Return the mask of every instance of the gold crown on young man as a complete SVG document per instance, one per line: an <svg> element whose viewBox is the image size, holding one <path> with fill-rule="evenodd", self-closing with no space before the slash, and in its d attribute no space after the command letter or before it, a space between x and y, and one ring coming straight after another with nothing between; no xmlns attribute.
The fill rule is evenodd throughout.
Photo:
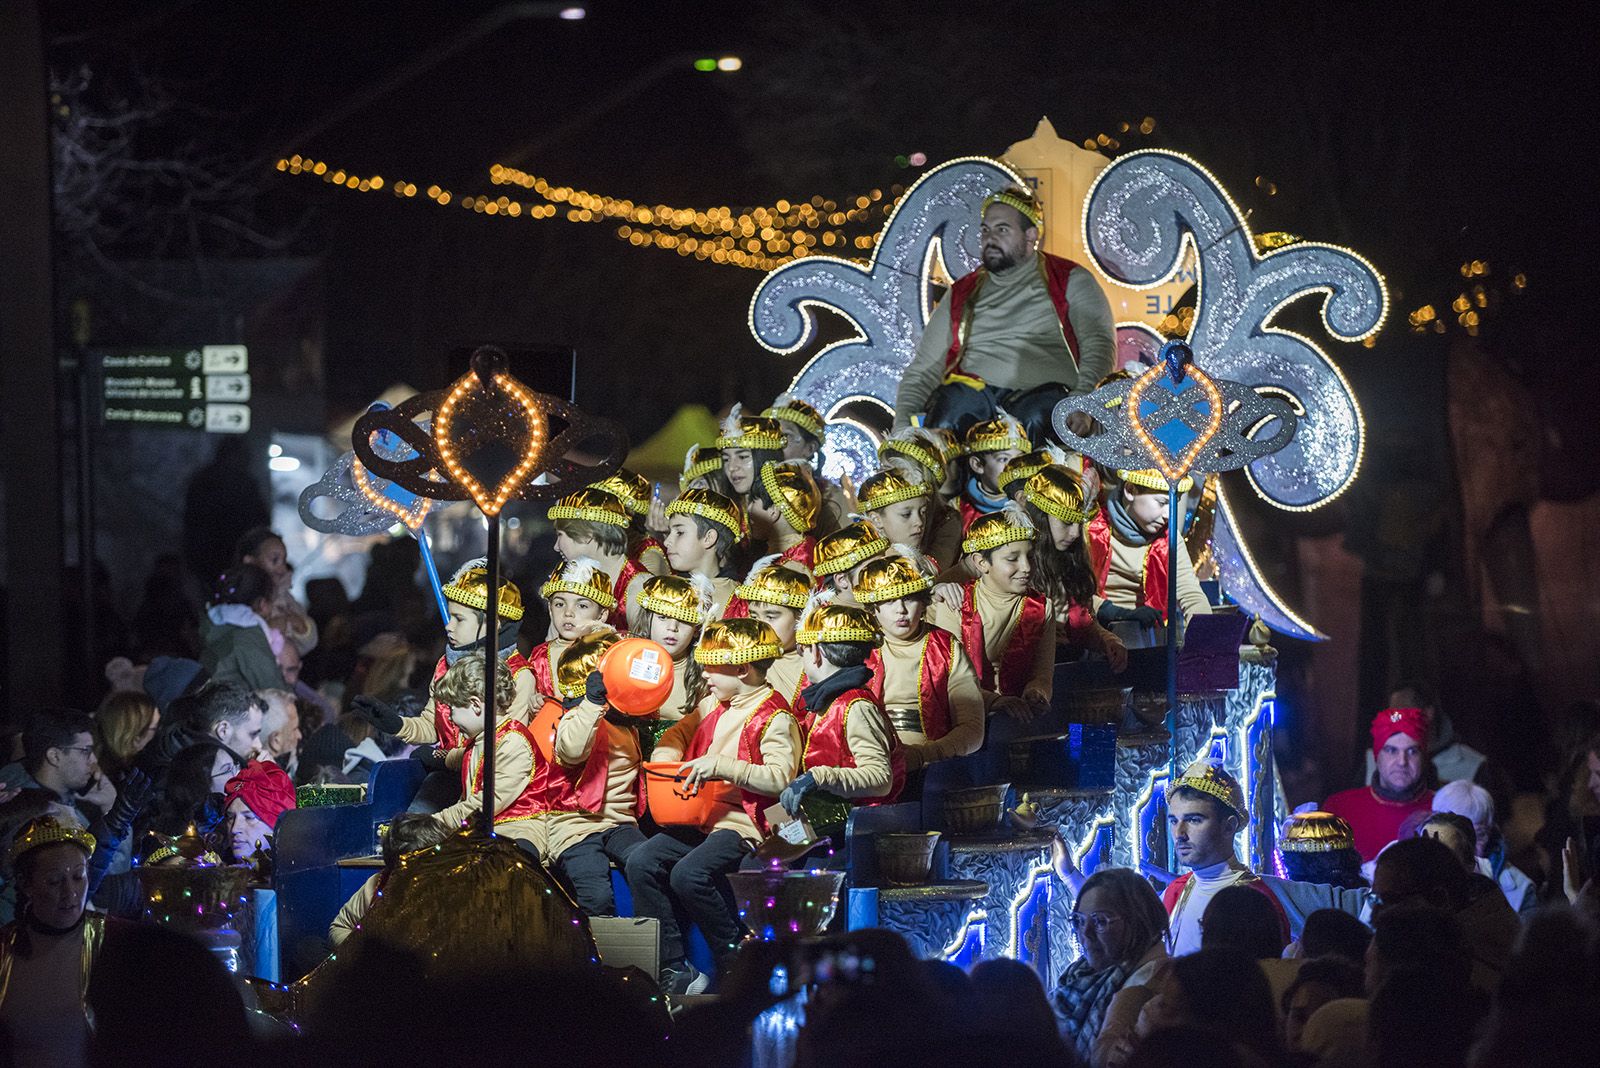
<svg viewBox="0 0 1600 1068"><path fill-rule="evenodd" d="M1031 540L1035 533L1032 523L1022 509L1012 502L1000 510L976 517L965 534L961 546L963 554L986 552L1007 544Z"/></svg>
<svg viewBox="0 0 1600 1068"><path fill-rule="evenodd" d="M540 589L540 597L547 600L557 593L569 593L592 600L608 611L615 609L616 603L611 577L602 570L597 562L588 558L580 558L557 565Z"/></svg>
<svg viewBox="0 0 1600 1068"><path fill-rule="evenodd" d="M1042 230L1044 226L1044 205L1030 190L1016 186L1011 186L994 193L985 198L982 209L986 212L991 205L997 203L1006 204L1019 212L1035 228Z"/></svg>
<svg viewBox="0 0 1600 1068"><path fill-rule="evenodd" d="M932 588L932 582L909 557L899 554L891 555L870 561L864 566L853 587L853 594L859 603L871 605L929 592Z"/></svg>
<svg viewBox="0 0 1600 1068"><path fill-rule="evenodd" d="M778 562L778 554L773 554L756 561L745 581L736 588L736 594L746 602L777 605L798 610L804 608L812 588L811 579L802 572Z"/></svg>
<svg viewBox="0 0 1600 1068"><path fill-rule="evenodd" d="M743 510L737 502L713 490L705 489L691 489L685 491L664 510L668 517L681 514L697 516L723 527L733 535L735 541L741 540L746 536L747 528Z"/></svg>
<svg viewBox="0 0 1600 1068"><path fill-rule="evenodd" d="M1284 822L1279 841L1280 851L1297 853L1324 852L1355 848L1353 830L1345 820L1335 814L1323 811L1309 811L1292 815Z"/></svg>
<svg viewBox="0 0 1600 1068"><path fill-rule="evenodd" d="M997 485L1004 494L1012 484L1018 481L1025 481L1041 470L1053 463L1064 463L1066 455L1054 447L1048 445L1043 448L1031 450L1008 461L997 478Z"/></svg>
<svg viewBox="0 0 1600 1068"><path fill-rule="evenodd" d="M709 580L699 574L688 578L672 575L649 577L640 589L639 605L642 609L700 627L707 623L714 601L714 591Z"/></svg>
<svg viewBox="0 0 1600 1068"><path fill-rule="evenodd" d="M867 609L860 606L825 602L813 607L806 613L796 633L796 642L804 646L838 642L866 643L876 647L882 644L881 632Z"/></svg>
<svg viewBox="0 0 1600 1068"><path fill-rule="evenodd" d="M466 563L456 571L449 582L440 589L446 599L480 611L486 611L489 603L487 583L487 561L481 558ZM524 612L520 591L514 583L502 579L498 593L497 616L510 621L518 621L523 618Z"/></svg>
<svg viewBox="0 0 1600 1068"><path fill-rule="evenodd" d="M742 414L742 405L735 404L727 418L722 422L719 435L714 441L717 449L782 450L785 444L781 428L776 420L762 416L746 416Z"/></svg>
<svg viewBox="0 0 1600 1068"><path fill-rule="evenodd" d="M547 518L553 522L563 520L579 520L626 528L630 522L629 510L623 499L614 493L597 484L584 487L560 499L547 509Z"/></svg>
<svg viewBox="0 0 1600 1068"><path fill-rule="evenodd" d="M89 855L93 855L96 847L96 840L90 833L71 821L52 815L43 815L28 822L15 837L10 848L9 860L14 869L18 859L36 849L62 842L69 842L81 848Z"/></svg>
<svg viewBox="0 0 1600 1068"><path fill-rule="evenodd" d="M1208 756L1203 756L1193 762L1183 774L1169 785L1167 792L1169 798L1173 791L1186 787L1203 793L1219 801L1243 822L1248 822L1249 816L1241 785L1217 763L1213 762Z"/></svg>
<svg viewBox="0 0 1600 1068"><path fill-rule="evenodd" d="M762 484L775 507L785 520L796 532L806 533L814 529L821 506L821 493L809 464L802 461L792 460L763 463L760 473Z"/></svg>
<svg viewBox="0 0 1600 1068"><path fill-rule="evenodd" d="M1024 487L1024 499L1042 512L1068 524L1088 522L1092 517L1094 511L1086 506L1081 477L1068 467L1052 463L1030 476Z"/></svg>
<svg viewBox="0 0 1600 1068"><path fill-rule="evenodd" d="M894 455L902 456L917 464L926 474L926 480L936 486L945 479L946 447L939 434L928 428L906 427L892 433L879 444L877 451L880 460L886 462Z"/></svg>
<svg viewBox="0 0 1600 1068"><path fill-rule="evenodd" d="M648 512L652 496L652 484L640 474L620 467L614 474L592 484L593 487L611 494L624 504L627 510L637 516L644 517Z"/></svg>
<svg viewBox="0 0 1600 1068"><path fill-rule="evenodd" d="M1142 470L1118 470L1117 475L1120 481L1147 489L1164 491L1169 488L1165 477L1160 471L1153 469ZM1187 493L1194 487L1194 480L1188 476L1183 476L1178 485L1179 493Z"/></svg>
<svg viewBox="0 0 1600 1068"><path fill-rule="evenodd" d="M819 577L848 571L863 562L887 550L890 543L870 521L860 520L822 538L818 543L813 555L813 573Z"/></svg>
<svg viewBox="0 0 1600 1068"><path fill-rule="evenodd" d="M679 480L680 491L688 491L692 482L720 469L722 465L721 452L713 446L691 446L686 453L684 467Z"/></svg>
<svg viewBox="0 0 1600 1068"><path fill-rule="evenodd" d="M704 666L738 666L764 660L774 660L780 657L783 651L775 631L765 622L749 617L715 621L707 625L696 646L694 655L696 662Z"/></svg>
<svg viewBox="0 0 1600 1068"><path fill-rule="evenodd" d="M784 392L761 415L766 418L791 422L815 438L822 440L825 435L825 420L819 410L807 402Z"/></svg>
<svg viewBox="0 0 1600 1068"><path fill-rule="evenodd" d="M585 693L588 676L599 668L600 661L607 651L623 639L612 627L597 623L591 625L590 629L576 637L558 659L555 672L555 684L561 698L581 697Z"/></svg>
<svg viewBox="0 0 1600 1068"><path fill-rule="evenodd" d="M1025 429L1015 418L1003 414L995 418L974 423L967 431L964 440L966 453L971 454L1014 450L1024 453L1030 452L1032 446Z"/></svg>
<svg viewBox="0 0 1600 1068"><path fill-rule="evenodd" d="M928 485L914 481L895 469L889 468L873 473L861 483L857 495L859 508L865 512L877 511L896 504L927 496Z"/></svg>

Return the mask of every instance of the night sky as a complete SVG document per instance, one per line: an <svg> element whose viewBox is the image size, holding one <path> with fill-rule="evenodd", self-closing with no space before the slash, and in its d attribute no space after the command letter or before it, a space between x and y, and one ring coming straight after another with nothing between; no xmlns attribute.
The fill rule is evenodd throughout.
<svg viewBox="0 0 1600 1068"><path fill-rule="evenodd" d="M626 245L608 225L492 218L384 192L360 194L273 172L270 161L297 152L362 174L499 196L487 168L531 144L540 150L522 166L557 182L646 202L699 206L847 195L916 178L894 156L922 151L932 164L955 155L1000 151L1047 114L1069 140L1111 132L1124 148L1171 147L1201 158L1253 214L1252 226L1350 244L1376 262L1392 281L1397 318L1423 302L1449 304L1463 260L1484 258L1499 272L1525 271L1532 280L1525 301L1558 309L1578 226L1560 220L1587 179L1567 179L1559 158L1589 143L1572 101L1591 95L1593 72L1572 70L1563 29L1520 12L1457 5L1158 5L1029 3L586 4L586 19L513 18L330 125L329 116L510 4L285 2L271 5L106 2L45 4L51 63L58 74L87 68L102 100L145 79L177 105L140 138L139 152L159 155L195 144L229 162L247 194L234 205L261 231L284 238L282 250L239 245L231 252L322 256L326 272L329 417L355 408L395 378L423 388L442 380L445 350L480 341L574 344L581 355L580 401L622 415L639 438L683 401L764 403L801 362L767 355L747 334L744 311L760 274ZM737 74L694 72L692 57L741 56ZM1375 358L1359 351L1337 353L1360 391ZM110 250L129 259L150 255L136 226ZM1157 121L1152 136L1117 130L1148 115ZM623 405L646 387L654 403Z"/></svg>

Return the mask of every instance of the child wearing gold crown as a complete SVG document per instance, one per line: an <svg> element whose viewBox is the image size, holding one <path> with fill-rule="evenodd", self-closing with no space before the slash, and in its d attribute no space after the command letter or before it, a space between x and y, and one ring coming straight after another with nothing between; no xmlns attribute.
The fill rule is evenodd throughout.
<svg viewBox="0 0 1600 1068"><path fill-rule="evenodd" d="M575 638L593 624L603 622L616 607L612 581L597 562L589 558L580 557L558 565L540 589L540 595L546 601L553 637L531 649L527 659L535 681L538 704L558 698L554 675L555 665Z"/></svg>
<svg viewBox="0 0 1600 1068"><path fill-rule="evenodd" d="M359 695L352 701L352 711L378 729L419 747L424 764L436 772L455 768L469 744L453 720L451 708L433 694L419 716L403 716L398 709L370 695ZM467 656L483 653L489 601L486 560L479 559L463 564L441 590L449 608L445 627L446 649L432 673L434 682L441 680L449 668ZM516 645L518 626L524 614L521 595L514 583L502 580L495 603L499 621L497 654L512 676L504 692L508 695L508 715L525 723L531 718L537 689L532 671ZM436 779L419 791L418 804L432 809L450 791L447 783Z"/></svg>
<svg viewBox="0 0 1600 1068"><path fill-rule="evenodd" d="M682 577L670 575L654 577L647 582L640 598L641 613L637 633L664 647L673 661L673 683L671 691L653 720L647 721L644 742L647 756L664 730L708 703L709 694L701 669L693 654L702 629L711 621L714 608L714 592L708 580L701 576Z"/></svg>
<svg viewBox="0 0 1600 1068"><path fill-rule="evenodd" d="M809 605L797 636L808 679L802 698L813 716L803 755L801 772L783 791L780 802L791 815L799 815L803 800L817 791L808 807L814 828L827 834L843 828L847 807L835 804L816 805L818 797L868 806L896 801L906 781L906 760L894 729L872 687L873 672L868 662L883 640L867 609L854 605L833 604L819 596Z"/></svg>
<svg viewBox="0 0 1600 1068"><path fill-rule="evenodd" d="M929 531L929 519L932 509L929 487L893 468L888 468L876 472L864 479L858 491L858 502L861 513L893 545L905 547L925 557Z"/></svg>
<svg viewBox="0 0 1600 1068"><path fill-rule="evenodd" d="M937 592L942 596L933 621L958 633L977 674L990 715L1005 714L1018 723L1029 721L1048 709L1053 688L1056 624L1045 596L1033 588L1030 549L1036 532L1023 509L1010 502L1001 511L981 516L970 527L962 544L968 566L977 577L955 587L941 584Z"/></svg>
<svg viewBox="0 0 1600 1068"><path fill-rule="evenodd" d="M630 854L625 868L638 915L660 919L663 958L662 989L672 995L700 992L706 979L687 963L673 908L674 898L700 927L718 957L731 953L740 936L739 922L724 896L723 876L735 870L769 831L764 812L799 772L802 740L800 726L788 706L766 681L767 672L782 650L770 626L747 618L709 623L694 654L717 701L707 713L697 712L680 721L663 736L654 755L659 760L684 759L681 774L690 788L724 783L708 821L700 829L682 828L654 835Z"/></svg>
<svg viewBox="0 0 1600 1068"><path fill-rule="evenodd" d="M758 560L723 612L722 619L746 617L758 619L770 626L778 638L782 653L768 672L768 681L787 702L804 726L808 723L799 694L806 680L795 638L801 616L811 594L811 582L806 574L780 562L776 554Z"/></svg>
<svg viewBox="0 0 1600 1068"><path fill-rule="evenodd" d="M645 526L652 504L657 498L656 488L643 476L624 468L620 468L613 475L592 484L595 488L610 493L623 503L630 516L628 531L628 556L642 565L649 573L658 575L668 573L668 565L659 539Z"/></svg>
<svg viewBox="0 0 1600 1068"><path fill-rule="evenodd" d="M556 870L566 878L581 909L591 917L616 914L610 874L611 864L623 865L628 855L645 840L637 821L644 811L644 794L639 776L642 757L638 721L610 709L599 665L604 655L621 637L609 628L596 627L575 639L556 665L559 703L551 702L535 721L535 744L550 746L550 753L574 783L578 812L553 814L549 822L549 848Z"/></svg>
<svg viewBox="0 0 1600 1068"><path fill-rule="evenodd" d="M967 467L967 476L962 485L959 507L964 531L968 531L979 516L998 511L1009 501L1000 486L999 479L1007 464L1033 448L1021 423L1003 411L995 418L972 424L964 438Z"/></svg>
<svg viewBox="0 0 1600 1068"><path fill-rule="evenodd" d="M1097 622L1095 615L1097 598L1095 576L1083 534L1084 524L1092 518L1081 479L1070 467L1049 462L1027 476L1020 485L1023 509L1037 532L1031 544L1031 583L1046 596L1053 612L1061 642L1105 655L1113 671L1120 672L1127 666L1127 648L1118 637Z"/></svg>
<svg viewBox="0 0 1600 1068"><path fill-rule="evenodd" d="M1129 620L1148 627L1167 621L1168 575L1173 562L1168 559L1167 512L1167 482L1162 474L1156 470L1117 471L1121 484L1087 526L1088 547L1102 600L1096 616L1103 625ZM1191 558L1181 542L1176 562L1179 606L1184 618L1211 613L1211 607L1195 575ZM1186 493L1194 484L1187 476L1180 481L1179 493Z"/></svg>
<svg viewBox="0 0 1600 1068"><path fill-rule="evenodd" d="M672 573L681 577L700 576L709 582L714 592L714 614L718 614L735 592L736 582L728 575L735 549L749 532L743 508L733 499L709 490L690 490L683 493L665 508L668 526L663 542Z"/></svg>
<svg viewBox="0 0 1600 1068"><path fill-rule="evenodd" d="M927 621L933 582L910 556L892 553L863 567L856 588L856 599L872 612L884 639L866 662L872 673L870 687L883 705L900 741L909 778L907 794L919 792L923 770L930 764L976 752L982 744L985 731L985 700L972 664L956 635Z"/></svg>
<svg viewBox="0 0 1600 1068"><path fill-rule="evenodd" d="M785 441L781 427L775 418L744 415L742 405L736 403L721 425L719 434L714 443L722 458L722 473L741 508L747 508L749 497L765 464L783 462Z"/></svg>
<svg viewBox="0 0 1600 1068"><path fill-rule="evenodd" d="M862 566L888 552L890 543L871 522L859 520L825 537L818 543L813 571L818 589L832 593L839 603L854 604L853 586Z"/></svg>
<svg viewBox="0 0 1600 1068"><path fill-rule="evenodd" d="M637 600L643 583L652 573L637 556L630 553L629 534L631 520L628 508L621 498L597 486L588 486L558 501L546 511L556 530L555 548L564 561L589 558L608 576L614 576L612 595L613 604L606 621L621 632L629 630L638 613Z"/></svg>
<svg viewBox="0 0 1600 1068"><path fill-rule="evenodd" d="M776 554L779 563L792 564L810 574L813 565L816 543L815 531L822 500L816 477L807 463L791 460L763 465L758 479L748 495L748 516L752 538L764 541L770 554Z"/></svg>
<svg viewBox="0 0 1600 1068"><path fill-rule="evenodd" d="M817 480L822 496L820 511L816 525L818 536L837 530L847 522L851 510L847 494L841 486L821 475L821 454L826 434L826 421L821 412L811 404L786 392L777 397L772 406L763 411L763 417L777 420L784 440L783 455L786 459L804 461L817 473Z"/></svg>
<svg viewBox="0 0 1600 1068"><path fill-rule="evenodd" d="M886 471L897 472L909 481L921 483L926 489L927 512L922 545L916 546L937 563L939 571L952 567L960 556L963 521L959 507L951 501L958 496L961 477L956 461L961 450L945 430L921 427L904 427L890 434L878 447L878 456Z"/></svg>

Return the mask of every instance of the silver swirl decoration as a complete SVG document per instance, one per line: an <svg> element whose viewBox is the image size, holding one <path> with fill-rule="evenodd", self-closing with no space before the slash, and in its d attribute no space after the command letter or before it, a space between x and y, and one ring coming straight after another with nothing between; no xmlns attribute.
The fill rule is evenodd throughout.
<svg viewBox="0 0 1600 1068"><path fill-rule="evenodd" d="M1190 245L1198 256L1199 292L1189 343L1199 364L1215 374L1288 399L1300 416L1299 433L1282 451L1252 461L1246 473L1257 490L1274 505L1291 510L1312 509L1337 497L1355 477L1362 452L1363 425L1357 401L1336 366L1310 339L1271 324L1281 307L1302 296L1323 294L1322 320L1330 335L1355 342L1380 329L1387 312L1387 294L1377 270L1351 250L1307 241L1258 256L1245 219L1217 181L1195 161L1176 153L1151 149L1122 156L1098 176L1085 203L1085 242L1100 269L1117 282L1135 288L1159 285L1176 274Z"/></svg>

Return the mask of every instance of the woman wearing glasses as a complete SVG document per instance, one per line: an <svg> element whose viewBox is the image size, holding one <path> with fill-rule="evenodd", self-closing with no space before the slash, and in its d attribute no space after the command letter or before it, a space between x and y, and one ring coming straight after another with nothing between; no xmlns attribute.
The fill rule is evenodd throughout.
<svg viewBox="0 0 1600 1068"><path fill-rule="evenodd" d="M1070 918L1082 954L1061 977L1052 998L1064 1035L1093 1068L1105 1068L1127 1049L1141 1009L1151 995L1145 987L1167 955L1168 916L1157 894L1143 877L1131 869L1113 868L1098 871L1085 880Z"/></svg>

